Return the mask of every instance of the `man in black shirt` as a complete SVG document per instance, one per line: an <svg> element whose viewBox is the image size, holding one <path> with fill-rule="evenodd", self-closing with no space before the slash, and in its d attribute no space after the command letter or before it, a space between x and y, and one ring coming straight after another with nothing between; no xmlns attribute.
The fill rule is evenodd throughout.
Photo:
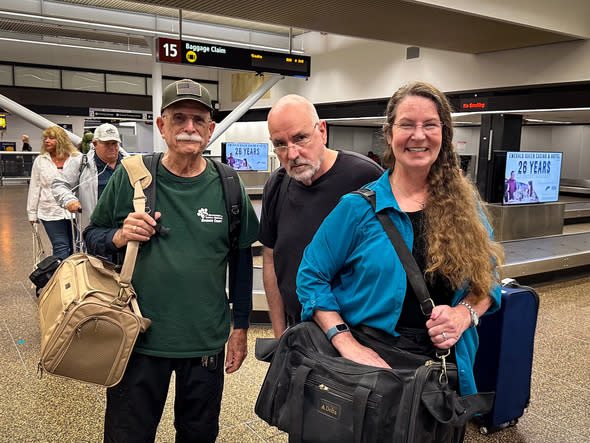
<svg viewBox="0 0 590 443"><path fill-rule="evenodd" d="M296 275L305 248L309 243L323 220L335 206L341 196L379 178L383 172L382 168L365 156L351 152L330 150L326 147L327 135L325 120L321 122L313 105L305 98L295 95L287 95L275 103L268 116L268 127L274 150L282 166L271 175L264 188L260 225L258 238L263 245L263 280L275 337L279 337L289 325L300 322L301 307L296 294Z"/></svg>

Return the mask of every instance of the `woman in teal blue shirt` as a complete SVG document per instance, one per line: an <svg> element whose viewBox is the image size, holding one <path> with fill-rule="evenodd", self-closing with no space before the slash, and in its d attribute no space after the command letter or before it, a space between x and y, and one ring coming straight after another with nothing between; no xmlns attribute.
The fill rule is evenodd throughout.
<svg viewBox="0 0 590 443"><path fill-rule="evenodd" d="M387 108L384 134L388 145L383 158L384 166L389 168L381 178L366 186L376 192L376 209L387 213L395 223L423 272L431 295L436 305L429 320L424 317L397 255L370 205L359 195L347 194L324 221L304 254L297 280L297 293L303 306L301 319L317 321L342 356L359 363L388 368L387 363L373 350L360 344L347 329L361 324L379 329L395 336L401 335L414 341L419 349L426 353L454 347L453 357L459 369L460 391L463 396L476 392L472 368L478 340L475 328L480 316L499 307L500 297L496 268L503 256L501 247L493 241L491 229L484 214L476 189L462 176L452 144L453 135L450 105L442 93L429 84L417 82L399 89L390 100Z"/></svg>

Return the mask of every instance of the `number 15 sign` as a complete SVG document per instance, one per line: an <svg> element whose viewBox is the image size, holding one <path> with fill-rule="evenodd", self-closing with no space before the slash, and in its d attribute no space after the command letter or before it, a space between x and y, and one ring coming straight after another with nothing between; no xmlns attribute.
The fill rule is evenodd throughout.
<svg viewBox="0 0 590 443"><path fill-rule="evenodd" d="M177 63L182 63L182 58L181 41L179 40L163 38L158 38L158 61L162 62Z"/></svg>

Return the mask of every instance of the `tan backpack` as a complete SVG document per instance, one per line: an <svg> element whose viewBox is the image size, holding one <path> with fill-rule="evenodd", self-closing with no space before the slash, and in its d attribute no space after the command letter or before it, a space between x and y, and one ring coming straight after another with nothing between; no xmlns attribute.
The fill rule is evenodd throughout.
<svg viewBox="0 0 590 443"><path fill-rule="evenodd" d="M116 385L122 378L138 335L150 326L151 320L142 317L137 301L137 296L131 284L131 280L140 242L128 242L124 263L120 273L116 272L113 264L87 254L74 254L63 261L41 293L39 300L39 309L41 332L41 356L38 370L64 377L108 387ZM134 190L134 210L142 213L145 209L145 196L143 191L151 182L151 175L145 166L140 154L122 159L122 164L127 171Z"/></svg>

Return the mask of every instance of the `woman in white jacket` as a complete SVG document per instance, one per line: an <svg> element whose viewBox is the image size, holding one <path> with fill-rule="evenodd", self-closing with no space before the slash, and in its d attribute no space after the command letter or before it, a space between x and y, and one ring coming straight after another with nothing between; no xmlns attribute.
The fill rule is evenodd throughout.
<svg viewBox="0 0 590 443"><path fill-rule="evenodd" d="M35 160L33 164L27 202L27 209L28 219L31 224L42 222L52 245L53 255L63 260L71 254L73 240L69 212L59 206L53 196L51 186L54 179L60 174L67 159L71 156L81 155L69 139L65 131L60 126L52 126L44 131L42 137L43 142L41 147L40 154Z"/></svg>

